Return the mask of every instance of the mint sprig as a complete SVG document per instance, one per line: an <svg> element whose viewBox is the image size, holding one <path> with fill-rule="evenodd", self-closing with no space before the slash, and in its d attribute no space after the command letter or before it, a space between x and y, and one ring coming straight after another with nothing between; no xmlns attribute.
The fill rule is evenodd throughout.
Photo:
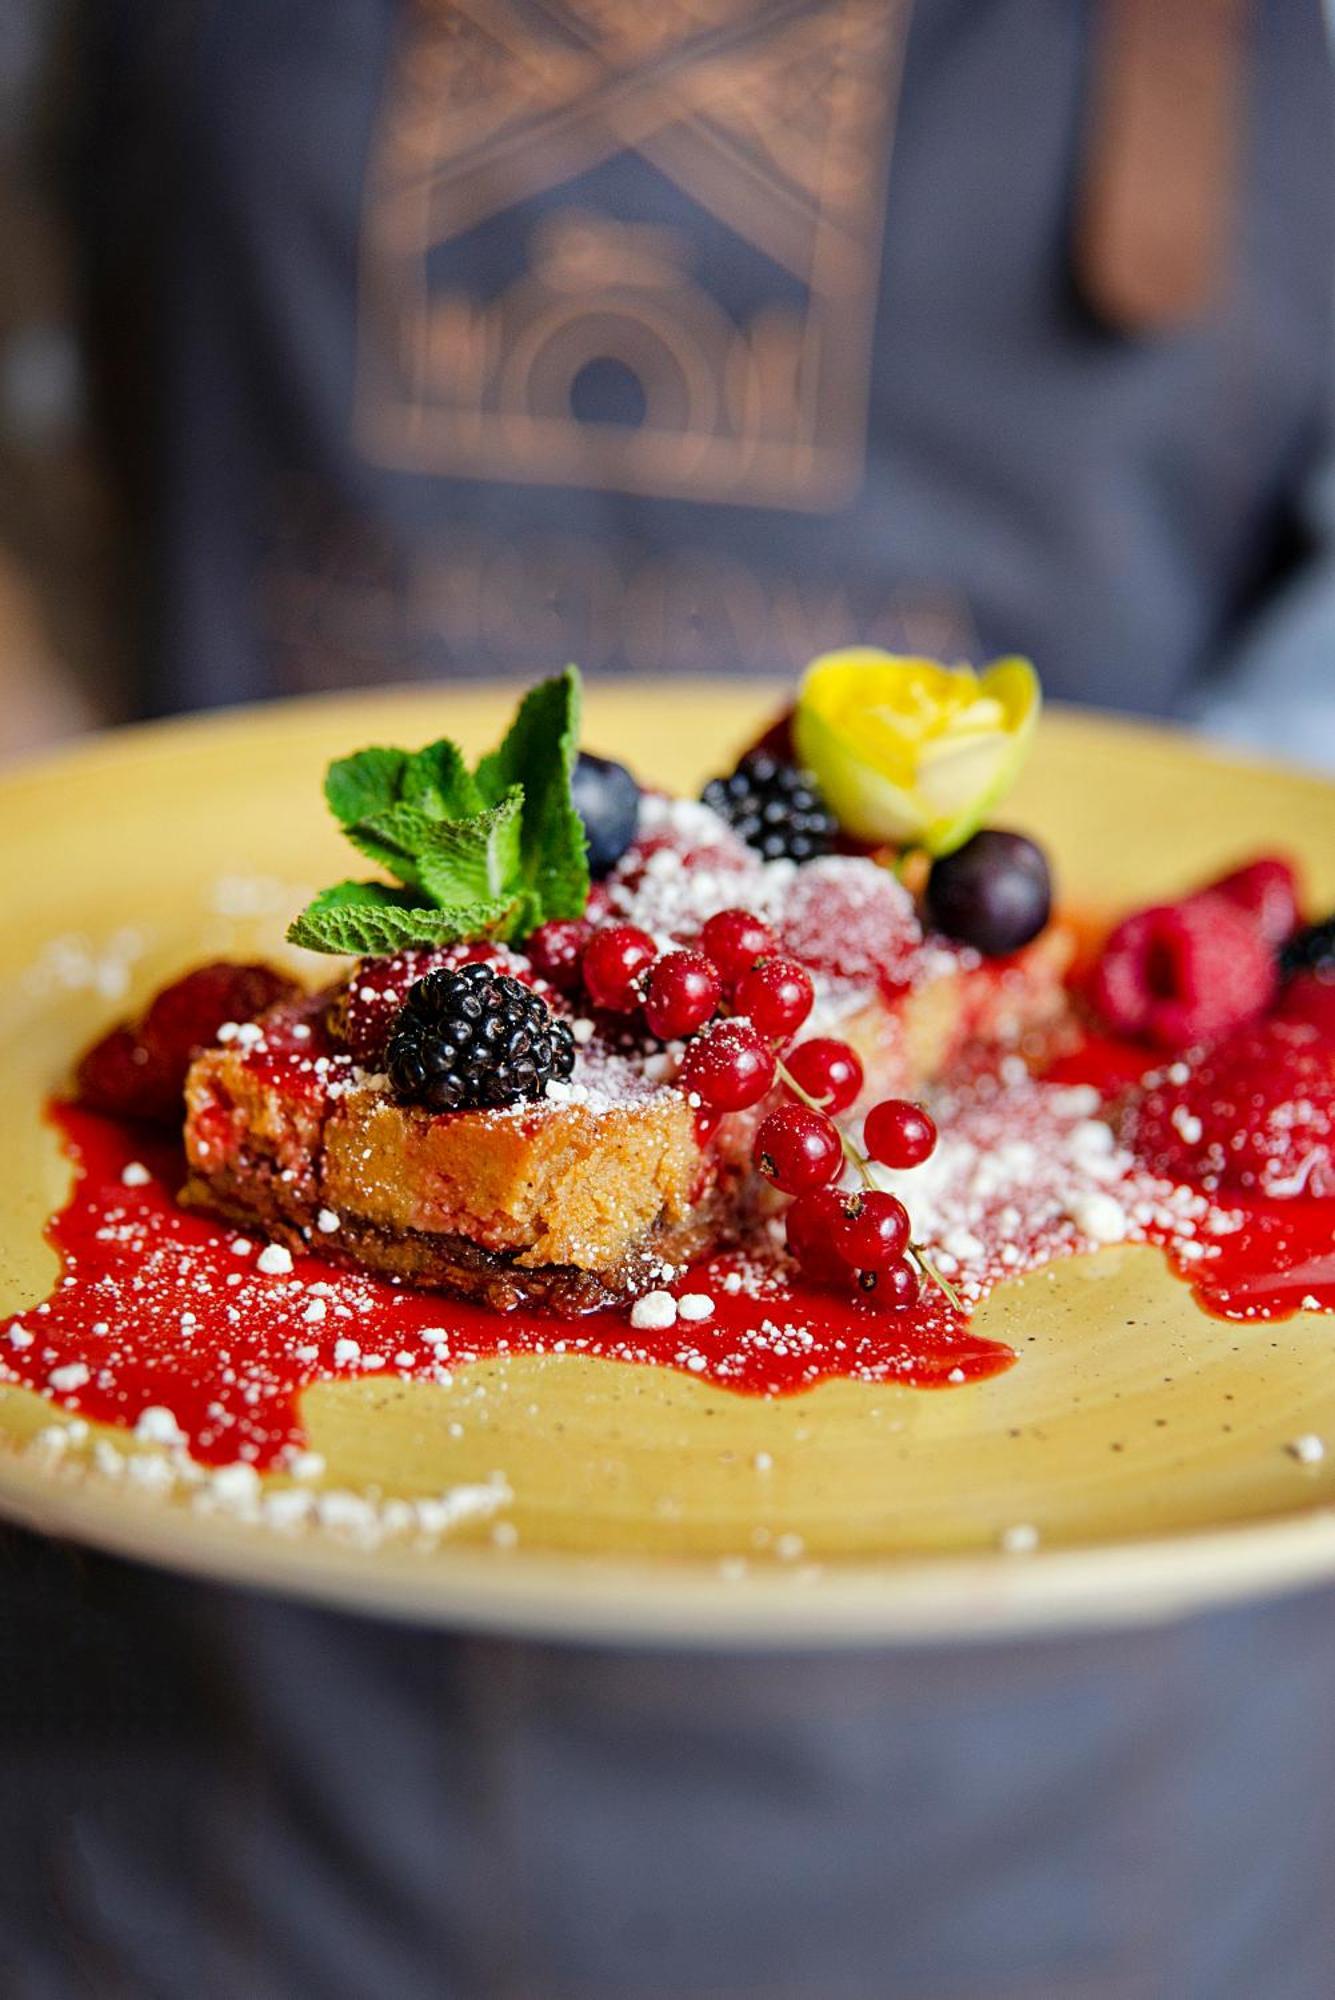
<svg viewBox="0 0 1335 2000"><path fill-rule="evenodd" d="M445 738L414 752L376 745L330 764L325 781L326 800L351 843L398 883L344 881L320 893L290 926L289 941L319 951L371 956L415 944L443 944L489 938L513 942L551 918L582 915L590 890L585 835L571 796L571 776L578 753L581 699L579 672L573 667L527 693L501 745L471 770L457 745Z"/></svg>
<svg viewBox="0 0 1335 2000"><path fill-rule="evenodd" d="M517 790L523 801L519 830L518 877L524 885L519 930L522 935L549 919L581 916L590 893L586 836L571 796L571 778L578 755L581 717L581 689L577 670L570 666L561 677L538 685L525 696L499 749L480 760L473 779L486 804L494 807Z"/></svg>

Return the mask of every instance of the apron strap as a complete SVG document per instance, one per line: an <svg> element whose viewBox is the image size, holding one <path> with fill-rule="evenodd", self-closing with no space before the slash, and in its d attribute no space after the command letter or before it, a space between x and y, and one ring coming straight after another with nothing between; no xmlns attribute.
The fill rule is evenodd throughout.
<svg viewBox="0 0 1335 2000"><path fill-rule="evenodd" d="M1087 304L1109 325L1129 334L1163 332L1201 317L1224 290L1233 227L1246 100L1244 85L1251 25L1251 0L1101 0L1082 180L1077 201L1073 251L1077 282Z"/></svg>

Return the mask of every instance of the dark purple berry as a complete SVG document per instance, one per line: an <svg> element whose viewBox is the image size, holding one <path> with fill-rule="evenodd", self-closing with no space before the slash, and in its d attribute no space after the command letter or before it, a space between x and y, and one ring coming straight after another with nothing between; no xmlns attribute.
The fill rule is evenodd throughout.
<svg viewBox="0 0 1335 2000"><path fill-rule="evenodd" d="M579 754L571 779L572 801L584 827L590 876L596 881L604 878L632 845L638 826L640 790L631 773L619 763L587 753Z"/></svg>
<svg viewBox="0 0 1335 2000"><path fill-rule="evenodd" d="M991 829L981 831L958 850L933 862L925 894L926 915L931 926L946 936L973 947L986 956L1005 956L1018 950L1045 929L1051 913L1052 892L1050 873L1043 851L1029 839L1011 832Z"/></svg>

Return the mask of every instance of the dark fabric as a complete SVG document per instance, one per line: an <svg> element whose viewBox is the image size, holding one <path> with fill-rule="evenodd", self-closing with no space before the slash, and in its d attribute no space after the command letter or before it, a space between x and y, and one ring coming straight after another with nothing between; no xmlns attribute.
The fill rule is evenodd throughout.
<svg viewBox="0 0 1335 2000"><path fill-rule="evenodd" d="M913 9L804 0L392 5L390 0L99 0L82 11L86 111L72 171L107 440L129 494L148 707L177 707L377 678L542 669L571 656L595 671L791 671L822 646L860 637L952 655L1030 650L1053 694L1159 711L1185 702L1301 554L1291 527L1303 482L1328 447L1333 172L1329 75L1319 0L1256 7L1231 284L1211 318L1151 341L1118 337L1082 308L1069 275L1094 11L1066 0L918 0ZM422 1635L185 1584L10 1537L0 1573L0 1994L5 1998L478 1996L801 1996L801 2000L1324 2000L1335 1988L1330 1915L1334 1599L1328 1595L1140 1634L939 1653L744 1660L561 1651ZM703 36L729 87L711 101ZM821 393L801 400L794 353Z"/></svg>
<svg viewBox="0 0 1335 2000"><path fill-rule="evenodd" d="M180 0L166 9L105 0L88 15L91 117L76 180L116 438L135 475L149 614L146 699L161 708L417 674L533 671L572 656L594 671L791 671L822 646L861 637L955 654L1031 651L1052 694L1161 712L1185 702L1298 555L1293 524L1304 479L1327 449L1334 183L1328 62L1319 0L1252 9L1240 183L1223 298L1203 322L1139 341L1105 330L1080 306L1070 275L1096 8L1018 0L916 0L914 8L739 0L732 6L395 5L375 0ZM588 62L590 46L618 72L636 127L624 146L599 146L606 89L582 83L560 115L547 109L559 63ZM720 145L672 96L696 77L721 78L740 104ZM793 327L831 368L811 412L783 385ZM832 93L830 199L812 197L807 122ZM540 470L538 433L515 429L532 403L546 414L566 471ZM625 428L654 417L653 459L625 478ZM535 305L535 272L556 243L559 272ZM764 458L770 432L799 439L783 464Z"/></svg>
<svg viewBox="0 0 1335 2000"><path fill-rule="evenodd" d="M785 1658L595 1651L448 1638L192 1584L8 1534L0 1545L0 1990L7 2000L366 1999L724 2000L1323 2000L1335 1987L1330 1887L1335 1811L1335 1597L1328 1593L1146 1631L1004 1646Z"/></svg>

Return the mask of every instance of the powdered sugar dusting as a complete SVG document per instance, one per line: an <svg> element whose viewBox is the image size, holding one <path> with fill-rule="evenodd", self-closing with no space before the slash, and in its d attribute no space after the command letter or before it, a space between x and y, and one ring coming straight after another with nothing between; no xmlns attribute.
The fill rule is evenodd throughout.
<svg viewBox="0 0 1335 2000"><path fill-rule="evenodd" d="M804 1291L766 1228L747 1254L727 1254L678 1272L665 1267L638 1313L604 1312L573 1320L500 1312L327 1264L316 1253L293 1255L291 1271L263 1269L254 1240L175 1203L182 1167L170 1144L131 1135L95 1115L62 1107L54 1115L81 1170L69 1205L51 1227L64 1272L52 1296L0 1329L0 1380L25 1384L55 1399L72 1417L146 1429L155 1443L174 1425L193 1461L258 1472L281 1469L306 1447L300 1416L300 1391L314 1380L395 1376L451 1389L471 1362L516 1353L580 1353L637 1363L655 1363L764 1396L788 1393L833 1374L945 1383L959 1367L971 1378L1007 1364L1009 1353L936 1308L907 1328L853 1300ZM126 1187L124 1164L142 1152L154 1169L147 1184ZM249 1503L253 1483L241 1470L221 1489Z"/></svg>
<svg viewBox="0 0 1335 2000"><path fill-rule="evenodd" d="M1141 1170L1095 1111L1098 1094L1085 1087L1046 1083L1030 1077L1021 1060L1004 1058L998 1075L982 1075L959 1090L937 1093L932 1106L940 1134L935 1152L922 1166L900 1172L874 1167L877 1182L907 1203L917 1237L968 1304L977 1304L1000 1282L1062 1257L1126 1241L1168 1243L1189 1260L1209 1257L1216 1242L1237 1230L1238 1217L1194 1192Z"/></svg>
<svg viewBox="0 0 1335 2000"><path fill-rule="evenodd" d="M54 1114L87 1177L51 1234L65 1261L57 1291L0 1329L0 1378L33 1386L66 1410L33 1447L59 1460L92 1418L120 1425L134 1441L124 1452L98 1439L93 1460L102 1475L158 1492L189 1486L192 1506L286 1532L312 1525L370 1547L387 1538L430 1539L501 1512L511 1496L501 1477L411 1502L322 1489L300 1425L300 1391L329 1377L417 1380L455 1391L472 1362L516 1354L583 1354L672 1368L694 1379L765 1397L793 1393L830 1377L944 1387L980 1379L1010 1364L1010 1350L972 1333L968 1314L999 1285L1058 1259L1134 1242L1163 1245L1206 1302L1237 1319L1335 1307L1329 1227L1303 1232L1291 1213L1250 1218L1146 1169L1119 1145L1093 1087L1035 1080L1016 1055L992 1056L993 1065L937 1093L932 1106L942 1137L933 1158L910 1173L876 1175L908 1203L917 1241L956 1289L963 1311L930 1285L917 1306L896 1314L857 1294L805 1285L785 1254L782 1219L767 1211L743 1243L682 1270L663 1266L633 1308L568 1321L494 1312L325 1264L354 1211L314 1208L311 1255L243 1235L175 1205L182 1170L176 1151L67 1108ZM975 955L924 935L905 889L869 860L835 855L806 865L761 861L704 805L646 798L640 841L605 887L608 913L640 924L664 947L692 940L719 909L748 907L814 972L818 999L810 1028L830 1029L875 997L978 965ZM324 995L228 1025L218 1037L229 1061L297 1086L296 1098L323 1109L385 1098L389 1084L331 1040ZM681 1045L646 1046L637 1025L579 1020L575 1071L542 1100L480 1115L485 1121L609 1113L670 1089ZM122 976L68 950L48 976L110 993ZM1185 1145L1201 1139L1201 1122L1188 1108L1171 1128ZM1019 1523L1003 1545L1023 1553L1035 1531ZM1313 1464L1318 1440L1297 1439L1290 1451Z"/></svg>
<svg viewBox="0 0 1335 2000"><path fill-rule="evenodd" d="M33 963L21 976L24 993L38 999L62 992L92 991L107 1001L121 1001L128 995L136 968L149 949L150 936L136 927L123 927L100 941L81 933L65 933L50 940Z"/></svg>
<svg viewBox="0 0 1335 2000"><path fill-rule="evenodd" d="M799 866L788 860L766 862L744 845L715 813L699 803L652 797L643 800L640 840L606 884L611 914L646 929L663 946L695 939L709 918L725 908L746 907L770 928L781 946L806 963L817 983L818 1004L835 1002L850 1011L888 980L895 985L911 985L977 958L940 940L925 940L910 894L885 870L861 856L831 856Z"/></svg>
<svg viewBox="0 0 1335 2000"><path fill-rule="evenodd" d="M419 1531L416 1516L384 1522L346 1500L315 1508L269 1495L255 1475L297 1467L306 1451L298 1397L306 1383L335 1376L409 1378L450 1389L477 1358L515 1353L579 1353L670 1368L739 1392L770 1396L801 1390L831 1376L947 1387L979 1379L1009 1364L1010 1351L978 1335L932 1286L909 1313L801 1284L783 1250L781 1219L760 1224L747 1246L663 1275L641 1310L567 1321L501 1314L294 1255L291 1271L265 1268L255 1242L174 1204L181 1169L170 1147L66 1108L57 1119L84 1161L85 1177L53 1231L65 1272L51 1298L12 1319L0 1350L0 1378L33 1386L63 1405L73 1425L91 1417L139 1432L130 1467L103 1440L104 1473L167 1490L173 1452L229 1473L201 1487L201 1505L281 1527L303 1521L356 1536ZM1125 1221L1125 1241L1162 1243L1210 1299L1213 1284L1235 1318L1331 1304L1328 1229L1314 1256L1284 1239L1266 1267L1289 1277L1235 1280L1236 1299L1210 1274L1245 1240L1239 1216L1143 1170L1116 1145L1089 1089L1034 1081L1013 1056L935 1100L943 1137L932 1160L907 1175L883 1177L908 1197L917 1235L971 1309L999 1283L1058 1258L1099 1249L1109 1232L1092 1224L1106 1203ZM143 1157L152 1172L125 1183L125 1165Z"/></svg>

